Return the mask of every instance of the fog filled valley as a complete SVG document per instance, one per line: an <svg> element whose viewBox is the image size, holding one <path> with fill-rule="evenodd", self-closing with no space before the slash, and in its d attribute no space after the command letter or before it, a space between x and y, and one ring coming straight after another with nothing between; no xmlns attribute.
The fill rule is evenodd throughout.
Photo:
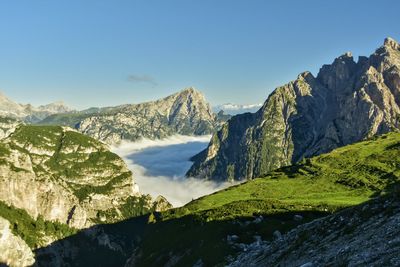
<svg viewBox="0 0 400 267"><path fill-rule="evenodd" d="M124 142L117 146L112 147L112 151L122 157L127 164L129 168L134 174L135 181L138 185L141 192L145 194L149 194L154 198L159 196L163 196L175 207L180 207L189 202L202 196L207 195L232 185L233 183L224 182L220 183L212 181L197 179L184 176L192 164L189 159L206 148L210 140L211 136L201 136L197 137L189 136L176 135L164 139L158 140L143 139L136 142Z"/></svg>

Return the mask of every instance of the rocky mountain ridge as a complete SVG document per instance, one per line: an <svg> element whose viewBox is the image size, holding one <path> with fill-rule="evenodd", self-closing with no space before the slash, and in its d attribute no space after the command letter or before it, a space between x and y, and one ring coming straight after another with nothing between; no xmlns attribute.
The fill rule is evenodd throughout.
<svg viewBox="0 0 400 267"><path fill-rule="evenodd" d="M203 94L191 87L162 99L145 103L124 105L116 107L103 108L97 109L95 108L84 111L71 114L54 115L47 118L40 123L45 124L66 125L72 127L85 134L102 141L111 144L120 143L122 140L133 141L143 138L157 139L166 137L174 134L191 135L200 135L211 134L222 122L217 115L213 113Z"/></svg>
<svg viewBox="0 0 400 267"><path fill-rule="evenodd" d="M61 101L35 107L29 104L20 104L16 103L10 99L0 92L0 116L7 117L16 118L30 123L32 122L36 122L40 121L49 116L55 114L72 112L74 110L67 106Z"/></svg>
<svg viewBox="0 0 400 267"><path fill-rule="evenodd" d="M187 176L221 180L239 180L255 178L272 170L298 161L304 158L330 151L335 148L349 144L399 128L400 120L400 46L394 39L386 38L382 46L369 57L360 57L357 63L349 52L334 60L332 64L323 66L315 78L310 72L302 73L293 81L276 89L268 98L261 109L254 114L244 114L235 116L222 126L221 130L213 136L207 149L193 158L194 163Z"/></svg>

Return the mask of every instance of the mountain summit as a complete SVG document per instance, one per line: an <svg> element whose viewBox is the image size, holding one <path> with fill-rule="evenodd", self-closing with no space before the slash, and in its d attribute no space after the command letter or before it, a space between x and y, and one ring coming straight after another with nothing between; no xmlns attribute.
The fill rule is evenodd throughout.
<svg viewBox="0 0 400 267"><path fill-rule="evenodd" d="M387 38L382 46L369 57L360 57L357 63L349 52L335 59L332 64L322 66L316 78L309 71L299 75L296 80L278 88L271 94L257 113L238 115L227 122L218 133L214 134L208 148L193 158L194 164L187 174L191 176L227 180L239 180L257 177L273 169L296 162L302 159L330 151L335 148L339 147L399 128L400 117L400 46L394 39Z"/></svg>
<svg viewBox="0 0 400 267"><path fill-rule="evenodd" d="M123 140L134 141L141 138L147 138L154 139L163 138L174 134L191 135L197 135L212 134L216 128L220 123L217 117L212 111L203 94L192 87L158 100L137 104L131 104L114 107L87 110L70 114L63 114L51 116L40 122L46 124L66 125L75 128L79 131L95 138L111 144L119 143Z"/></svg>

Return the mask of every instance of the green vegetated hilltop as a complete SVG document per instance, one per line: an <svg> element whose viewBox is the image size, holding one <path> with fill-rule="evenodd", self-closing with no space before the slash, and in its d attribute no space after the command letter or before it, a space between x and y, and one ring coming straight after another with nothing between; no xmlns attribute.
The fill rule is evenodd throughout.
<svg viewBox="0 0 400 267"><path fill-rule="evenodd" d="M14 244L12 240L0 242L0 249L7 249L11 254L4 252L11 265L24 265L32 260L14 262L23 255L29 256L31 250L48 245L53 242L76 233L81 229L101 223L110 223L120 221L145 214L160 209L150 196L140 194L132 176L132 173L121 158L109 150L108 146L94 139L77 132L71 129L58 126L42 126L24 125L16 120L4 118L0 122L0 218L9 222L1 225L0 231L5 231L22 239L26 244L24 251L17 252L19 245ZM6 260L0 257L0 262Z"/></svg>
<svg viewBox="0 0 400 267"><path fill-rule="evenodd" d="M339 148L327 154L304 160L295 165L279 169L263 175L263 177L248 181L194 201L181 208L174 209L159 213L151 213L150 215L110 226L104 226L103 230L112 240L119 240L114 236L122 236L129 240L138 240L133 251L114 252L110 250L106 260L110 262L113 257L120 262L125 257L128 266L165 266L171 264L175 266L192 266L198 262L208 266L225 264L233 260L236 253L240 252L258 236L264 240L270 240L301 224L335 212L341 209L353 206L393 191L400 179L400 133L392 132L369 140ZM82 259L93 264L101 263L102 257L92 258L84 248L73 261L78 264ZM131 225L137 224L140 220L143 228L141 233L118 232L126 229ZM82 244L97 246L93 242L82 236ZM37 254L46 255L52 250L41 249ZM60 242L59 246L63 247L64 243ZM236 245L231 244L233 239Z"/></svg>

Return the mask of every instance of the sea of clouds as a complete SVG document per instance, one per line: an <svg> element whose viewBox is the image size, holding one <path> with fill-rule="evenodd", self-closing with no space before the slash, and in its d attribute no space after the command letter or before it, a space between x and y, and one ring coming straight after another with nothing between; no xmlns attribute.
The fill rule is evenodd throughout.
<svg viewBox="0 0 400 267"><path fill-rule="evenodd" d="M161 195L167 198L170 203L176 207L182 206L192 200L233 185L232 183L220 183L192 178L186 178L185 174L191 166L190 158L201 151L206 148L210 140L211 136L202 136L198 137L188 136L177 135L159 140L142 139L136 142L124 142L118 146L112 147L112 151L122 157L126 162L129 168L132 170L135 182L139 185L140 193L149 194L154 197Z"/></svg>

